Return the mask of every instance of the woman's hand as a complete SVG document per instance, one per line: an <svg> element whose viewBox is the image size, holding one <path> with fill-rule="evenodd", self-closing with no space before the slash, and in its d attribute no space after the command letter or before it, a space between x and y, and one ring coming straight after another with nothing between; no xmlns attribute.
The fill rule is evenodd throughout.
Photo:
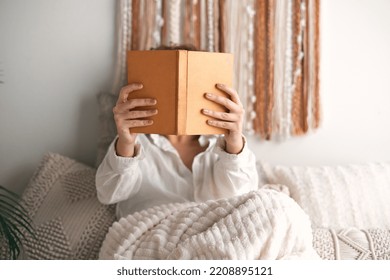
<svg viewBox="0 0 390 280"><path fill-rule="evenodd" d="M222 128L228 131L225 135L226 147L226 152L233 154L237 154L241 152L243 148L244 144L242 133L244 113L244 110L238 94L235 90L225 85L221 84L217 84L216 87L229 95L231 99L224 97L220 96L210 93L206 93L205 96L207 99L223 106L227 109L228 112L218 112L206 109L201 110L204 114L213 118L207 121L208 124L212 126Z"/></svg>
<svg viewBox="0 0 390 280"><path fill-rule="evenodd" d="M135 127L142 127L151 125L154 121L143 119L157 114L157 109L143 110L140 107L156 105L156 100L149 98L143 98L133 99L127 97L133 92L142 89L143 85L134 83L126 86L121 89L119 95L116 105L113 109L115 123L117 128L118 140L116 144L116 151L117 155L125 157L133 157L135 144L137 133L131 133L131 129Z"/></svg>

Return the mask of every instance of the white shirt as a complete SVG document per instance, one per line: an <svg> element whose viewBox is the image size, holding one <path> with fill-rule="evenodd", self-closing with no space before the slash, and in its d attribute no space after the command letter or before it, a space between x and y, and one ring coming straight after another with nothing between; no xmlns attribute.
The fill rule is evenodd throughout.
<svg viewBox="0 0 390 280"><path fill-rule="evenodd" d="M145 135L140 133L137 137L137 143L134 157L129 158L117 156L115 149L116 138L111 144L104 159L97 170L96 179L97 195L99 200L105 204L117 203L117 218L123 217L129 214L155 206L170 203L193 201L199 202L214 199L230 197L248 192L257 188L258 180L255 156L249 149L245 142L243 150L237 155L224 152L225 141L223 137L200 136L199 141L202 146L209 144L208 148L203 152L195 156L192 166L192 172L185 166L176 150L166 137L155 134Z"/></svg>

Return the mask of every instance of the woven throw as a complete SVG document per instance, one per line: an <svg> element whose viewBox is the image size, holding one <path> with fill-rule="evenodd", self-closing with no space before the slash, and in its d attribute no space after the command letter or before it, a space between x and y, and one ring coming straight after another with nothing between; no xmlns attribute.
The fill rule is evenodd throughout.
<svg viewBox="0 0 390 280"><path fill-rule="evenodd" d="M312 247L312 233L309 220L300 207L289 197L279 192L269 189L249 193L229 199L224 199L202 203L186 203L157 206L122 218L111 227L102 246L100 259L245 259L264 259L319 258Z"/></svg>
<svg viewBox="0 0 390 280"><path fill-rule="evenodd" d="M43 159L28 185L22 197L22 202L34 222L37 239L30 238L24 245L25 249L23 259L97 259L101 244L108 229L115 219L115 210L113 206L102 205L97 199L95 184L95 174L96 170L69 158L56 154L48 153Z"/></svg>
<svg viewBox="0 0 390 280"><path fill-rule="evenodd" d="M257 165L262 181L271 184L280 184L288 187L291 196L303 209L310 216L314 228L320 228L343 229L353 227L361 229L379 228L380 229L390 229L390 163L384 162L379 163L373 163L327 166L285 166L279 165L273 166L266 163L258 163Z"/></svg>

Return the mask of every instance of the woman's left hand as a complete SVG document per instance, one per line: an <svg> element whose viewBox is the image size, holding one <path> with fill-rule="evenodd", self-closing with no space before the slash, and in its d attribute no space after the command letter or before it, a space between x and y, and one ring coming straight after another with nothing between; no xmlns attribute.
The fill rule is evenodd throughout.
<svg viewBox="0 0 390 280"><path fill-rule="evenodd" d="M206 93L205 96L207 99L223 106L227 109L228 112L219 112L207 109L203 109L202 113L213 118L208 120L207 123L212 126L222 128L228 130L225 134L226 148L226 152L233 154L237 154L241 152L243 148L244 144L242 133L244 113L244 109L238 94L236 90L229 87L223 84L216 84L216 87L224 92L230 96L230 98L224 97L210 93Z"/></svg>

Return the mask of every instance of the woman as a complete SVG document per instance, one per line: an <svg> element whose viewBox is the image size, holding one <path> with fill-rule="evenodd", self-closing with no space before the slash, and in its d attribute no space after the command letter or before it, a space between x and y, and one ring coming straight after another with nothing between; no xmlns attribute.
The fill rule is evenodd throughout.
<svg viewBox="0 0 390 280"><path fill-rule="evenodd" d="M205 93L205 98L226 107L226 113L217 112L203 108L202 113L211 118L207 121L210 126L221 127L227 130L226 134L222 136L194 136L152 135L136 134L131 132L132 128L152 125L153 121L144 119L159 113L156 109L143 109L145 106L157 105L157 100L148 98L131 98L132 93L142 88L143 84L131 84L122 88L113 111L118 135L110 146L106 155L97 172L96 181L98 197L101 202L106 204L117 203L117 216L120 217L155 206L169 203L193 201L199 202L214 199L233 197L257 189L258 179L254 154L250 151L242 134L242 126L244 110L237 93L234 89L218 83L215 87L226 93L230 98L218 96L212 93Z"/></svg>

